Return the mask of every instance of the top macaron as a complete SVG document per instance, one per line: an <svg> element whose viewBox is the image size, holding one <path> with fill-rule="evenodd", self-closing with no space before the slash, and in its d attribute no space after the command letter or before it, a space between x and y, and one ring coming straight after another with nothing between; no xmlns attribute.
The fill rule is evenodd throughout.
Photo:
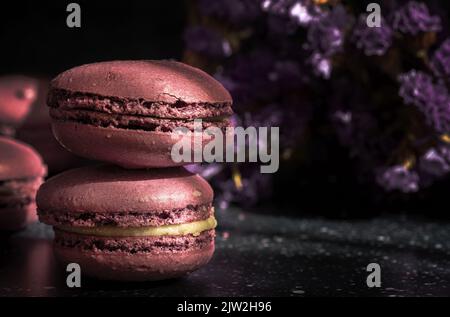
<svg viewBox="0 0 450 317"><path fill-rule="evenodd" d="M224 129L230 125L232 98L226 89L215 79L199 69L174 61L146 61L114 61L89 64L73 68L58 75L51 83L48 98L54 133L59 142L68 149L78 155L116 164L128 168L166 167L183 164L173 162L170 156L171 146L176 142L171 133L175 128L184 127L193 132L195 119L202 119L202 128L215 127Z"/></svg>

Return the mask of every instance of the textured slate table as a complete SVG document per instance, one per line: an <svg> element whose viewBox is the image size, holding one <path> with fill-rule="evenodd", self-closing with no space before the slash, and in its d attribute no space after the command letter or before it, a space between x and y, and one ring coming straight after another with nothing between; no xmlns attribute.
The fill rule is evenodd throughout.
<svg viewBox="0 0 450 317"><path fill-rule="evenodd" d="M115 283L83 278L81 289L70 289L65 286L65 271L55 263L52 253L51 239L52 233L50 227L36 223L25 231L1 238L0 261L0 296L246 296L409 296L420 295L427 296L450 295L450 223L421 222L399 217L349 221L292 218L248 213L237 210L218 211L219 225L216 254L209 265L185 278L171 281L152 283ZM366 265L374 261L381 265L382 288L371 289L366 286Z"/></svg>

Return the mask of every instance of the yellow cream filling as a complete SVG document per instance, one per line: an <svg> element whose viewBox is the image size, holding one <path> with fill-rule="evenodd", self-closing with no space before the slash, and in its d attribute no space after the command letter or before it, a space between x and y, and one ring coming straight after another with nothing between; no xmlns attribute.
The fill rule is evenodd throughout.
<svg viewBox="0 0 450 317"><path fill-rule="evenodd" d="M188 223L168 225L153 227L145 226L147 227L119 227L111 226L89 227L81 227L59 226L57 228L64 231L78 234L87 235L113 237L123 237L162 236L169 235L174 236L191 234L197 237L202 232L208 230L213 229L217 226L217 222L214 216L212 216L205 220L197 221Z"/></svg>

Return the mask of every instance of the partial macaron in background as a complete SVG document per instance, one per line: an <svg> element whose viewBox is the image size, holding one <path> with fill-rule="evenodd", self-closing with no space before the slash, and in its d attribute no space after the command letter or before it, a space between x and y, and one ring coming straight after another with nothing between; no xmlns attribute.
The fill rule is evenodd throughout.
<svg viewBox="0 0 450 317"><path fill-rule="evenodd" d="M145 61L114 61L89 64L73 68L60 74L51 82L48 100L54 133L59 142L70 151L84 157L111 163L127 168L139 168L166 167L187 164L182 162L175 163L171 157L172 146L178 141L171 133L178 127L194 132L194 119L202 119L202 128L214 127L224 130L230 126L230 117L233 113L231 96L221 84L203 71L185 64L173 61Z"/></svg>
<svg viewBox="0 0 450 317"><path fill-rule="evenodd" d="M37 83L37 97L28 115L22 125L17 129L15 138L29 144L39 152L48 168L48 175L51 176L63 171L73 168L84 166L90 163L88 160L79 157L68 151L57 142L53 135L51 125L51 119L49 114L49 110L46 103L50 79L40 77L36 79Z"/></svg>
<svg viewBox="0 0 450 317"><path fill-rule="evenodd" d="M37 96L37 81L34 79L29 77L17 75L13 75L9 76L0 76L0 135L10 136L14 136L16 130L23 122L29 112L31 107Z"/></svg>
<svg viewBox="0 0 450 317"><path fill-rule="evenodd" d="M31 147L21 142L5 137L0 137L0 230L18 230L37 220L35 199L36 193L46 174L46 168L39 154Z"/></svg>
<svg viewBox="0 0 450 317"><path fill-rule="evenodd" d="M199 268L208 262L213 254L216 221L214 217L213 192L209 184L201 177L188 171L182 167L165 168L145 170L127 170L111 165L97 165L71 170L58 175L50 179L39 189L37 197L38 213L41 221L54 227L55 235L55 251L58 258L65 264L74 262L80 265L84 274L101 279L131 281L159 280L180 277Z"/></svg>

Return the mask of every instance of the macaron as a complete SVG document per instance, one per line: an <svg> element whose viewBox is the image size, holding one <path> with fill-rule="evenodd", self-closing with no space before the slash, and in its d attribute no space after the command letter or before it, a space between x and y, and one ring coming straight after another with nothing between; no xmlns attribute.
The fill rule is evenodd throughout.
<svg viewBox="0 0 450 317"><path fill-rule="evenodd" d="M143 170L127 170L111 165L97 165L70 170L51 178L40 187L37 196L38 213L40 221L53 226L55 233L55 252L58 259L64 264L74 262L80 265L82 274L106 280L138 281L159 280L180 277L199 268L207 263L213 255L216 220L212 204L213 192L209 184L197 174L192 174L182 167L178 167Z"/></svg>
<svg viewBox="0 0 450 317"><path fill-rule="evenodd" d="M51 125L51 120L46 102L48 92L48 88L50 80L46 78L41 78L37 79L38 85L37 98L25 120L22 124L16 131L15 138L30 145L40 153L47 167L49 176L69 169L88 165L89 161L73 154L61 146L53 136Z"/></svg>
<svg viewBox="0 0 450 317"><path fill-rule="evenodd" d="M184 127L189 131L194 131L194 119L202 119L202 128L215 127L225 131L230 125L232 98L226 89L215 79L199 69L174 61L114 61L89 64L73 68L62 73L52 80L47 103L50 108L54 135L60 143L70 151L84 157L111 163L127 168L167 167L187 164L183 162L174 162L171 157L172 146L181 139L173 133L176 128Z"/></svg>
<svg viewBox="0 0 450 317"><path fill-rule="evenodd" d="M4 76L0 77L0 135L13 136L17 127L22 123L29 111L31 106L35 100L37 95L37 82L32 78L16 75L14 76Z"/></svg>
<svg viewBox="0 0 450 317"><path fill-rule="evenodd" d="M35 199L37 190L43 181L46 173L46 168L37 152L32 148L25 144L6 137L0 137L0 230L15 230L20 229L37 220Z"/></svg>

